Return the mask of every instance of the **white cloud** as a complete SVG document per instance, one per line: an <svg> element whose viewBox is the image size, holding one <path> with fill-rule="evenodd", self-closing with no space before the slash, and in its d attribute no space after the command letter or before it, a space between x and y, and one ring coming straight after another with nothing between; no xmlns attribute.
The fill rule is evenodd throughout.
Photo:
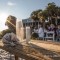
<svg viewBox="0 0 60 60"><path fill-rule="evenodd" d="M7 4L8 6L12 6L16 5L16 4L12 2L8 2Z"/></svg>

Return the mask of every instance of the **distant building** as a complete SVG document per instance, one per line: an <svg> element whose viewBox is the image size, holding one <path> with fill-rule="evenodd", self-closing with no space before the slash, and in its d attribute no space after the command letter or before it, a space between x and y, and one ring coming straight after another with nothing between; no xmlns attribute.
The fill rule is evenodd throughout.
<svg viewBox="0 0 60 60"><path fill-rule="evenodd" d="M33 26L37 26L37 28L40 23L39 21L34 21L33 19L29 18L27 19L22 19L22 22L24 27L28 26L32 27L31 26L35 27Z"/></svg>

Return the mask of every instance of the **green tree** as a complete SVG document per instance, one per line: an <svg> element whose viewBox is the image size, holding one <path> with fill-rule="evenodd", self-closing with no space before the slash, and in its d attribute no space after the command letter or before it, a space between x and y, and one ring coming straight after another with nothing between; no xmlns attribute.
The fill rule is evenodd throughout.
<svg viewBox="0 0 60 60"><path fill-rule="evenodd" d="M56 5L53 1L52 3L48 3L48 7L47 5L46 9L48 13L48 17L50 22L53 23L52 21L55 20L56 22L57 17L59 14L59 7L57 6Z"/></svg>
<svg viewBox="0 0 60 60"><path fill-rule="evenodd" d="M39 21L43 23L45 20L46 16L45 11L42 11L38 13L38 15Z"/></svg>
<svg viewBox="0 0 60 60"><path fill-rule="evenodd" d="M57 9L57 7L53 1L52 3L48 3L48 7L47 5L46 9L48 12L49 16L52 16L56 15Z"/></svg>
<svg viewBox="0 0 60 60"><path fill-rule="evenodd" d="M42 21L49 20L50 23L53 23L53 20L55 22L58 18L59 16L60 18L60 7L58 6L53 2L52 3L48 3L48 4L44 10L39 9L39 10L34 11L31 13L31 17L35 22L37 20Z"/></svg>
<svg viewBox="0 0 60 60"><path fill-rule="evenodd" d="M40 8L39 10L33 11L30 16L34 21L35 21L39 20L38 13L42 11Z"/></svg>
<svg viewBox="0 0 60 60"><path fill-rule="evenodd" d="M16 17L9 15L7 18L5 25L7 25L10 30L14 33L16 33Z"/></svg>

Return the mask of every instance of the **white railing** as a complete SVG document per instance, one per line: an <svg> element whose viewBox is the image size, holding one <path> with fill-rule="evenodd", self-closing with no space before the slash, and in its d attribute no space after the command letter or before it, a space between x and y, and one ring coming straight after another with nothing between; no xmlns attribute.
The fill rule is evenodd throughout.
<svg viewBox="0 0 60 60"><path fill-rule="evenodd" d="M54 42L55 38L55 34L54 31L45 31L46 35L44 38L47 39L52 38ZM50 36L51 33L52 36Z"/></svg>

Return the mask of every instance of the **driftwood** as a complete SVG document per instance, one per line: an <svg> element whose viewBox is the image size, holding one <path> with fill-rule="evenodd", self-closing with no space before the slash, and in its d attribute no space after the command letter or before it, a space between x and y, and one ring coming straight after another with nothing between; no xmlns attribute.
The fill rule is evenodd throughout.
<svg viewBox="0 0 60 60"><path fill-rule="evenodd" d="M4 51L8 51L8 52L13 54L17 56L26 60L51 60L48 58L46 59L45 56L44 58L42 54L41 54L33 48L28 44L24 45L20 44L15 46L16 47L8 46L4 45L2 41L0 41L0 48L6 50Z"/></svg>

